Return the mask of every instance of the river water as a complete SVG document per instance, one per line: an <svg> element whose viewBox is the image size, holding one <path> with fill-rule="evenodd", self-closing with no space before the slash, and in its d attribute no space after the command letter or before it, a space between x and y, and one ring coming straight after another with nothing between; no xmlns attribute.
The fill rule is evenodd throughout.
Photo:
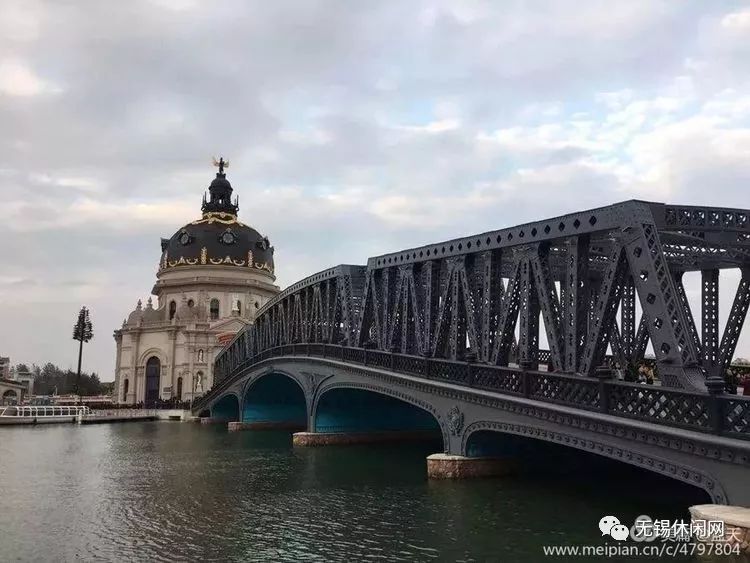
<svg viewBox="0 0 750 563"><path fill-rule="evenodd" d="M364 561L543 561L542 545L606 544L597 527L601 517L611 513L630 523L638 514L687 519L687 505L705 500L692 489L676 487L648 474L578 459L571 467L552 459L517 477L457 482L427 481L425 474L425 456L437 448L430 444L306 448L292 448L290 434L275 432L227 432L224 428L186 423L143 422L126 424L0 428L0 561Z"/></svg>

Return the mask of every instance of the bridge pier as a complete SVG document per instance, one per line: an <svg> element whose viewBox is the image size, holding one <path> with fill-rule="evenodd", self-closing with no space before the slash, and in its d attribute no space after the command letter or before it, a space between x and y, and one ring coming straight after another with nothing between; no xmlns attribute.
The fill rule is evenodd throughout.
<svg viewBox="0 0 750 563"><path fill-rule="evenodd" d="M460 479L489 477L507 475L514 472L516 468L515 459L510 457L469 457L439 453L427 456L427 473L429 479Z"/></svg>
<svg viewBox="0 0 750 563"><path fill-rule="evenodd" d="M434 431L415 430L417 431L392 431L370 432L298 432L293 434L293 446L307 447L337 445L346 445L414 441L422 441L436 438Z"/></svg>
<svg viewBox="0 0 750 563"><path fill-rule="evenodd" d="M201 424L226 424L230 422L230 420L226 418L220 417L200 417L199 420Z"/></svg>
<svg viewBox="0 0 750 563"><path fill-rule="evenodd" d="M706 534L695 534L698 540L709 543L726 544L732 546L738 544L742 553L750 555L750 509L741 507L710 504L690 507L691 519L694 526L700 530L706 530ZM721 535L712 535L706 526L708 521L723 521L723 529Z"/></svg>
<svg viewBox="0 0 750 563"><path fill-rule="evenodd" d="M279 422L275 421L266 421L244 422L233 421L228 423L228 431L240 431L253 430L257 431L268 430L285 430L297 432L306 430L306 426L297 422L291 421L283 421Z"/></svg>

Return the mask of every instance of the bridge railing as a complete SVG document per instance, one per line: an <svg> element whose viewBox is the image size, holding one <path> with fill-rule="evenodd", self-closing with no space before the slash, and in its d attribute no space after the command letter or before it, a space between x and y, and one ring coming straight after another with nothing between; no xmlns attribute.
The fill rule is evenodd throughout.
<svg viewBox="0 0 750 563"><path fill-rule="evenodd" d="M219 396L251 367L273 358L288 357L292 358L311 357L380 369L409 376L548 403L674 427L750 440L750 397L727 395L714 395L667 388L659 385L645 385L604 378L596 379L560 373L528 370L515 367L494 366L464 361L456 361L404 354L384 352L380 350L320 343L283 345L267 349L240 363L204 397L193 405L196 412L204 409L210 400Z"/></svg>

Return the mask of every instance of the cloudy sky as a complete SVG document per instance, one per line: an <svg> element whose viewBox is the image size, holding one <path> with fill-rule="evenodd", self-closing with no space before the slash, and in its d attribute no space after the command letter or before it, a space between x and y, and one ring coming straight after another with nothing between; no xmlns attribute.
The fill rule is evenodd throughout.
<svg viewBox="0 0 750 563"><path fill-rule="evenodd" d="M337 263L365 263L367 256L631 198L750 208L750 6L746 2L649 0L607 1L491 1L487 2L391 1L202 2L187 0L70 1L0 0L0 245L0 352L14 361L76 365L76 347L69 334L81 304L91 307L96 336L85 352L84 367L111 381L114 367L113 331L152 286L160 253L159 240L198 215L201 196L212 177L211 155L230 158L229 177L240 197L242 219L269 236L276 249L278 283L283 287L303 276ZM750 354L750 337L744 334L738 353ZM738 276L731 272L722 277L730 291ZM722 298L722 318L728 311L731 296Z"/></svg>

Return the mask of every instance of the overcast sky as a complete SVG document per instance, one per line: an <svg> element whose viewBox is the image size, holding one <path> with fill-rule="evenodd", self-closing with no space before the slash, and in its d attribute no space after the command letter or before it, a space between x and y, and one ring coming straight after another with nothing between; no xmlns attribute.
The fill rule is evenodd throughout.
<svg viewBox="0 0 750 563"><path fill-rule="evenodd" d="M187 0L70 1L0 0L0 245L0 353L18 361L75 366L77 350L70 333L80 305L90 306L96 337L86 348L83 367L113 380L115 349L112 333L153 284L160 254L159 239L198 217L201 195L214 175L210 157L221 154L232 162L227 174L240 198L241 218L272 239L280 286L337 263L365 263L368 256L632 198L750 208L750 6L746 2L649 0L440 2L388 1L203 2ZM750 338L745 330L738 353L750 355ZM722 277L731 292L739 279L732 272ZM727 315L732 295L722 297L722 319Z"/></svg>

